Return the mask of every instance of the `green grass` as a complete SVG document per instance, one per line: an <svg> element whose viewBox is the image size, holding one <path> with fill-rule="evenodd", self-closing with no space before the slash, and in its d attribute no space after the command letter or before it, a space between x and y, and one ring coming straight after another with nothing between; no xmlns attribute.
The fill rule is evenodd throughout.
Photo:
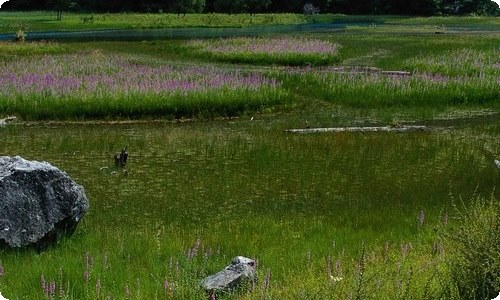
<svg viewBox="0 0 500 300"><path fill-rule="evenodd" d="M13 59L17 56L47 55L54 54L64 53L68 51L66 46L62 44L56 43L39 42L37 43L20 43L4 42L0 42L0 60L5 59Z"/></svg>
<svg viewBox="0 0 500 300"><path fill-rule="evenodd" d="M280 90L261 90L257 92L250 90L241 89L234 91L196 92L185 94L158 95L141 93L118 96L58 97L47 95L28 94L0 101L0 110L9 115L18 115L27 121L40 120L88 120L145 118L149 119L154 118L175 119L196 117L197 118L233 117L248 113L253 113L262 111L269 107L284 101L286 94Z"/></svg>
<svg viewBox="0 0 500 300"><path fill-rule="evenodd" d="M263 37L253 38L244 37L215 40L197 40L186 42L187 49L183 51L195 51L199 57L208 57L212 60L229 63L261 65L279 65L300 66L309 65L313 66L324 65L329 65L339 62L338 55L338 51L339 45L324 40L293 37Z"/></svg>
<svg viewBox="0 0 500 300"><path fill-rule="evenodd" d="M340 105L361 108L371 108L402 107L408 108L425 106L440 108L458 106L488 106L498 108L500 94L497 88L496 77L484 77L457 78L417 74L406 76L376 74L329 74L328 69L322 72L307 74L292 75L289 80L284 80L291 88L296 86L303 95L317 98Z"/></svg>
<svg viewBox="0 0 500 300"><path fill-rule="evenodd" d="M40 95L19 94L17 99L2 99L2 114L15 114L26 119L78 119L164 117L169 118L194 117L235 116L257 112L309 110L318 115L322 111L313 107L325 107L329 110L338 111L338 106L361 110L375 110L382 120L395 119L394 115L403 113L409 118L432 118L446 111L461 109L498 110L499 100L497 85L498 69L498 34L492 33L476 35L469 33L439 36L433 34L419 35L369 33L368 28L366 32L349 31L332 35L316 33L305 37L317 40L324 40L340 45L338 55L334 58L339 61L336 66L351 74L344 74L322 68L302 69L260 66L255 64L303 64L310 59L292 55L284 60L265 55L247 53L231 55L222 53L217 56L199 54L185 45L192 42L178 41L64 43L17 44L3 43L3 59L11 61L20 59L16 55L54 55L58 53L75 54L94 52L128 57L140 64L152 65L175 65L179 68L197 65L210 66L217 63L218 68L232 72L254 72L263 74L267 77L275 77L285 89L273 96L262 95L228 95L225 100L206 95L193 97L192 101L175 97L171 99L144 94L133 97L86 98L70 97L66 100ZM362 71L364 67L411 72L411 76L402 78L370 72L366 74ZM218 45L221 40L203 40L206 45ZM34 106L35 98L41 100L42 106ZM233 58L240 66L232 65ZM220 60L229 61L223 64ZM211 99L208 103L204 99Z"/></svg>
<svg viewBox="0 0 500 300"><path fill-rule="evenodd" d="M468 135L466 139L443 132L404 135L386 134L292 135L265 128L268 122L255 120L246 124L218 122L176 124L162 123L109 126L44 126L2 128L3 141L0 152L47 160L63 169L86 188L92 206L73 237L40 254L30 251L0 251L0 262L6 273L0 277L0 290L9 298L45 299L41 285L41 276L61 286L68 299L96 299L96 284L100 282L100 297L124 298L127 284L132 298L164 299L164 279L175 285L174 294L175 299L203 299L203 292L198 288L200 279L221 269L236 255L245 255L258 259L259 280L254 291L240 296L247 299L265 297L270 299L325 297L333 295L343 298L353 295L373 295L379 298L404 298L408 292L421 299L425 293L436 299L441 294L440 276L445 269L448 250L434 231L454 224L450 193L469 198L479 183L478 195L489 195L499 176L483 158L475 135ZM112 153L126 144L129 148L128 177L113 173ZM199 238L198 254L191 258L186 255ZM264 278L269 269L271 273L270 287L265 289ZM442 220L447 214L451 222L446 226ZM360 263L365 264L361 282ZM344 278L337 282L329 276Z"/></svg>
<svg viewBox="0 0 500 300"><path fill-rule="evenodd" d="M315 16L309 17L309 21L322 23L335 22L345 22L355 24L369 21L370 22L377 26L390 25L402 25L407 26L407 29L412 29L409 27L435 26L439 26L443 25L447 26L482 29L492 29L500 27L500 22L498 17L470 16L443 16L421 17L396 16L386 15L351 16L338 14L321 14Z"/></svg>
<svg viewBox="0 0 500 300"><path fill-rule="evenodd" d="M116 29L143 29L166 28L207 27L221 28L222 27L234 27L239 28L243 27L267 25L296 24L304 23L305 19L302 15L290 14L257 14L253 15L243 14L232 15L222 14L192 14L182 15L153 13L149 14L129 13L103 14L64 13L62 21L56 21L56 12L0 12L0 32L9 33L13 33L20 29L27 31L58 31L81 30Z"/></svg>

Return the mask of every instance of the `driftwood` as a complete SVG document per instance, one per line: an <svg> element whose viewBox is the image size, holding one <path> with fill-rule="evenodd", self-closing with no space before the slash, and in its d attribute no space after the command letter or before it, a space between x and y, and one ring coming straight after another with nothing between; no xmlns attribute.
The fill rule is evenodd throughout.
<svg viewBox="0 0 500 300"><path fill-rule="evenodd" d="M16 121L17 117L13 116L8 116L8 117L1 119L0 120L0 126L3 126L13 122Z"/></svg>
<svg viewBox="0 0 500 300"><path fill-rule="evenodd" d="M371 127L346 127L324 128L316 128L294 129L290 129L285 131L292 133L311 133L342 132L398 132L417 131L427 130L427 126L408 125L409 126L393 126Z"/></svg>

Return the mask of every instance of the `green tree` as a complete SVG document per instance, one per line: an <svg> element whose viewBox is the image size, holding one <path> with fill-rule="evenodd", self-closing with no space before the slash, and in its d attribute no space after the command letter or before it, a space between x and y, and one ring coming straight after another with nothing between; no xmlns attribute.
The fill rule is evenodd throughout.
<svg viewBox="0 0 500 300"><path fill-rule="evenodd" d="M76 2L72 0L52 0L47 3L50 9L52 9L56 11L57 15L57 19L58 21L62 20L62 18L63 12L71 9L76 7Z"/></svg>
<svg viewBox="0 0 500 300"><path fill-rule="evenodd" d="M173 4L171 10L176 13L180 15L180 14L193 13L199 13L203 12L205 5L205 0L176 0Z"/></svg>
<svg viewBox="0 0 500 300"><path fill-rule="evenodd" d="M244 0L244 1L243 5L246 11L252 14L255 13L264 11L268 8L272 1L270 0Z"/></svg>
<svg viewBox="0 0 500 300"><path fill-rule="evenodd" d="M215 0L213 4L214 8L215 11L225 13L230 13L228 14L235 13L239 13L243 11L244 7L244 0Z"/></svg>

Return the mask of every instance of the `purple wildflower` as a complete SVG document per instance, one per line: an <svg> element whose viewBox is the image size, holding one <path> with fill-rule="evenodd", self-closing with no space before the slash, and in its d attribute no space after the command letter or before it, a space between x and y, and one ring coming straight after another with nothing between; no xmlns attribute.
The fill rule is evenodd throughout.
<svg viewBox="0 0 500 300"><path fill-rule="evenodd" d="M100 294L101 288L102 288L100 279L98 279L96 283L96 294L98 299L100 298Z"/></svg>
<svg viewBox="0 0 500 300"><path fill-rule="evenodd" d="M43 291L45 296L48 298L49 296L49 287L46 282L44 274L42 273L40 280L42 291Z"/></svg>
<svg viewBox="0 0 500 300"><path fill-rule="evenodd" d="M82 97L116 97L136 95L172 95L179 94L183 95L194 92L203 92L217 90L236 90L240 89L255 90L265 87L275 88L279 85L275 80L269 79L257 73L244 74L239 72L229 71L213 67L188 66L179 68L167 65L147 64L142 65L130 63L128 57L116 55L101 56L97 57L90 54L80 54L78 55L46 56L39 58L29 58L12 61L0 62L0 95L9 97L24 96L34 94L58 98L71 96Z"/></svg>
<svg viewBox="0 0 500 300"><path fill-rule="evenodd" d="M329 279L333 278L331 262L331 257L329 254L327 257L327 264L326 268L327 274L327 278Z"/></svg>
<svg viewBox="0 0 500 300"><path fill-rule="evenodd" d="M264 281L264 290L267 291L268 291L268 290L270 286L271 275L271 271L269 268L268 271L266 273Z"/></svg>
<svg viewBox="0 0 500 300"><path fill-rule="evenodd" d="M425 212L424 210L420 210L420 212L418 218L418 224L419 226L423 226L425 219Z"/></svg>
<svg viewBox="0 0 500 300"><path fill-rule="evenodd" d="M338 45L331 42L317 39L295 38L251 38L246 37L242 38L222 39L218 42L198 40L190 43L191 46L199 48L203 51L212 53L231 54L268 54L272 55L281 54L315 54L332 55L337 53L338 49Z"/></svg>
<svg viewBox="0 0 500 300"><path fill-rule="evenodd" d="M85 258L85 263L83 275L84 281L87 284L89 282L90 278L90 265L91 265L90 261L90 257L88 253L86 253Z"/></svg>
<svg viewBox="0 0 500 300"><path fill-rule="evenodd" d="M130 290L128 284L126 284L125 289L125 299L128 299L126 300L130 299Z"/></svg>

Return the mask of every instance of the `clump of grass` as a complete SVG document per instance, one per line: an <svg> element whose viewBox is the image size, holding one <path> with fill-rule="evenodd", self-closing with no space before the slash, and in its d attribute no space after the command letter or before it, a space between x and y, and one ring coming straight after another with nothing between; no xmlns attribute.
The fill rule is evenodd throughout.
<svg viewBox="0 0 500 300"><path fill-rule="evenodd" d="M16 32L14 41L19 42L24 42L26 38L27 35L26 34L24 31L25 30L20 29L17 31Z"/></svg>
<svg viewBox="0 0 500 300"><path fill-rule="evenodd" d="M497 87L497 81L495 77L451 77L438 75L420 74L406 75L376 73L352 70L342 71L335 69L313 70L303 69L297 74L285 76L287 78L285 86L292 88L304 95L312 96L325 101L357 108L417 107L419 106L438 107L469 105L496 105L500 96L500 92Z"/></svg>
<svg viewBox="0 0 500 300"><path fill-rule="evenodd" d="M194 48L203 56L209 55L213 59L220 61L235 63L268 64L293 65L325 65L334 63L339 61L338 56L338 51L339 45L335 43L317 39L281 37L282 38L258 37L251 38L247 37L235 38L213 40L197 40L186 43L188 46Z"/></svg>
<svg viewBox="0 0 500 300"><path fill-rule="evenodd" d="M305 16L298 14L256 14L252 15L246 14L223 14L219 13L203 14L189 14L183 15L160 13L101 13L93 14L90 22L83 22L84 19L90 20L88 14L82 13L65 13L63 20L54 23L56 12L39 12L0 12L0 32L13 32L18 29L19 23L23 24L32 31L67 30L112 29L140 29L214 27L215 28L230 27L237 28L266 25L276 25L299 24L306 23Z"/></svg>
<svg viewBox="0 0 500 300"><path fill-rule="evenodd" d="M456 293L463 299L491 299L495 298L500 290L500 205L497 199L493 196L489 199L478 197L462 208L457 209L459 222L458 229L453 233L448 235L448 240L450 244L449 248L452 253L449 258L450 278L450 282L449 293Z"/></svg>
<svg viewBox="0 0 500 300"><path fill-rule="evenodd" d="M67 47L59 43L49 42L38 42L20 43L4 42L0 42L0 61L4 59L8 59L14 56L29 56L33 55L54 54L63 53L67 51Z"/></svg>
<svg viewBox="0 0 500 300"><path fill-rule="evenodd" d="M415 72L438 74L449 76L493 76L498 78L500 75L500 49L484 50L480 51L472 49L462 49L458 50L450 51L448 53L436 56L419 56L409 59L404 63L404 67Z"/></svg>
<svg viewBox="0 0 500 300"><path fill-rule="evenodd" d="M0 81L0 111L9 114L16 114L28 119L106 118L111 117L170 116L176 117L211 116L234 116L247 111L256 111L283 100L285 92L279 88L279 83L258 73L246 73L235 71L226 71L213 67L190 67L178 68L167 65L144 63L139 59L118 55L105 55L99 52L58 56L45 56L41 58L1 62Z"/></svg>

